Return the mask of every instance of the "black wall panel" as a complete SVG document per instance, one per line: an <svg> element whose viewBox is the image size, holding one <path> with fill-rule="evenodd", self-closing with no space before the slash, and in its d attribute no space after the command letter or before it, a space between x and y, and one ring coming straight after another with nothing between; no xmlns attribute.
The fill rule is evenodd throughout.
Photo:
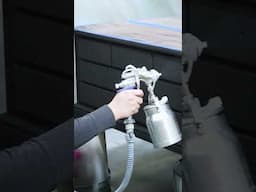
<svg viewBox="0 0 256 192"><path fill-rule="evenodd" d="M159 80L156 85L155 90L156 95L160 97L159 98L163 96L168 96L170 107L171 105L171 108L177 111L181 112L182 110L182 89L180 85L172 84Z"/></svg>
<svg viewBox="0 0 256 192"><path fill-rule="evenodd" d="M210 55L237 63L238 62L244 65L255 67L256 60L255 55L255 46L254 42L256 41L255 32L256 34L256 28L254 27L256 23L255 7L249 5L244 2L240 3L223 1L204 1L200 0L198 1L194 1L190 5L190 12L193 16L189 17L189 29L194 35L198 36L202 40L207 40L209 47L210 48L205 50L205 52ZM207 19L200 19L206 17L207 15Z"/></svg>
<svg viewBox="0 0 256 192"><path fill-rule="evenodd" d="M110 91L106 90L84 83L79 83L78 92L78 97L79 103L90 106L93 108L97 108L101 106L110 102L115 93Z"/></svg>
<svg viewBox="0 0 256 192"><path fill-rule="evenodd" d="M15 65L13 69L13 76L16 78L13 81L12 94L11 101L9 105L10 110L24 114L24 113L31 117L32 117L41 121L47 121L51 123L56 122L60 122L64 119L70 118L71 108L73 104L73 92L67 92L67 88L73 85L73 81L39 71L40 70L35 70L19 65Z"/></svg>
<svg viewBox="0 0 256 192"><path fill-rule="evenodd" d="M120 75L122 71L107 67L103 65L99 65L81 60L80 59L77 63L78 67L77 65L79 75L78 76L79 80L89 83L93 84L96 86L97 86L115 91L115 88L114 83L119 83L120 81Z"/></svg>
<svg viewBox="0 0 256 192"><path fill-rule="evenodd" d="M27 0L23 1L13 0L4 0L4 21L6 60L7 101L7 115L12 116L13 122L21 122L16 125L11 125L15 133L20 133L20 138L24 138L23 133L29 138L35 133L42 133L42 129L47 130L73 116L73 43L73 2L55 0L35 1ZM29 122L34 120L34 130L24 129L23 121L17 121L19 117ZM10 138L18 139L19 135L14 136L7 130L11 127L5 126L5 130L1 133Z"/></svg>
<svg viewBox="0 0 256 192"><path fill-rule="evenodd" d="M175 83L180 84L182 83L181 74L182 69L181 62L181 58L172 56L158 54L154 54L153 59L153 68L154 68L159 71L161 71L162 75L160 78L161 79L167 80Z"/></svg>
<svg viewBox="0 0 256 192"><path fill-rule="evenodd" d="M31 12L31 14L39 14L43 16L44 17L49 17L53 19L68 23L71 25L73 24L73 7L74 2L72 1L51 0L38 1L30 0L21 0L23 1L17 0L8 0L8 4L9 3L13 6L17 7L21 9L24 9Z"/></svg>
<svg viewBox="0 0 256 192"><path fill-rule="evenodd" d="M72 32L72 28L70 26L51 20L47 18L43 18L34 16L33 17L28 13L17 10L14 15L10 18L9 22L9 26L14 33L9 33L9 43L16 46L11 46L9 52L15 53L12 59L18 62L23 62L33 66L43 68L43 69L55 71L61 74L68 75L72 78L73 71L72 70L72 66L73 58L71 52L70 54L71 48L65 46L67 41L70 41L70 46L72 46L72 40L71 36ZM48 37L46 42L45 37Z"/></svg>
<svg viewBox="0 0 256 192"><path fill-rule="evenodd" d="M128 65L131 64L137 67L140 67L145 66L148 68L152 68L152 56L150 52L149 52L134 48L130 48L125 46L121 46L113 45L112 48L112 65L119 68L123 70L127 64Z"/></svg>
<svg viewBox="0 0 256 192"><path fill-rule="evenodd" d="M5 65L5 52L4 35L4 29L3 31L4 22L3 15L4 17L3 11L2 0L0 2L0 114L3 113L5 113L7 109L6 102L6 90Z"/></svg>
<svg viewBox="0 0 256 192"><path fill-rule="evenodd" d="M96 40L86 39L79 39L79 41L77 41L77 52L78 56L87 60L100 63L107 64L105 65L110 65L111 61L111 48L110 44L104 42L100 42Z"/></svg>

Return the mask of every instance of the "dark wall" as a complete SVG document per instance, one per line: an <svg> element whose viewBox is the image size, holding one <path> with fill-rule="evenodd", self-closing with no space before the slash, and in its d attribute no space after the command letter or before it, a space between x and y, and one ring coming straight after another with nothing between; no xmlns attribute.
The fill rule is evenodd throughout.
<svg viewBox="0 0 256 192"><path fill-rule="evenodd" d="M4 38L3 21L3 7L2 0L0 2L0 114L6 112L6 91L5 74L5 65L4 48Z"/></svg>
<svg viewBox="0 0 256 192"><path fill-rule="evenodd" d="M8 112L15 120L15 117L22 118L28 120L27 122L34 122L37 126L29 132L38 133L49 129L73 116L73 18L73 1L48 0L42 1L37 1L27 0L23 1L15 0L6 0L4 3L5 24L6 60L7 98L7 108ZM39 125L44 125L42 129L38 129ZM15 129L20 129L19 126Z"/></svg>
<svg viewBox="0 0 256 192"><path fill-rule="evenodd" d="M256 175L256 158L255 151L253 147L256 143L255 115L256 113L256 93L255 89L256 85L256 59L255 54L256 30L255 26L256 22L256 4L251 1L185 1L186 14L184 12L184 24L186 32L190 32L201 40L208 42L208 47L203 53L202 57L196 62L192 76L191 83L192 90L195 95L199 97L202 103L206 103L209 98L217 95L221 97L224 105L225 113L230 124L239 137L243 148L250 165L253 174Z"/></svg>

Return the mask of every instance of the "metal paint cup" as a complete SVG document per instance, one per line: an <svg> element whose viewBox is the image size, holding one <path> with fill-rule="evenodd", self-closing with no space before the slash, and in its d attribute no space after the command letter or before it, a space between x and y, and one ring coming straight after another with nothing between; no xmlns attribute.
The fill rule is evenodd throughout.
<svg viewBox="0 0 256 192"><path fill-rule="evenodd" d="M155 148L163 148L174 144L179 142L181 139L181 133L177 122L173 112L171 110L167 102L163 104L154 105L156 104L154 104L148 105L144 107L144 111L146 116L146 124L150 134L152 141L153 144Z"/></svg>

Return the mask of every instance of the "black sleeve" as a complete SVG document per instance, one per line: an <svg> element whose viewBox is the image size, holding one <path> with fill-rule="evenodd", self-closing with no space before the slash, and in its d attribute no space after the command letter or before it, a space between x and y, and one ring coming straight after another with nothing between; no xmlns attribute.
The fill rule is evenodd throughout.
<svg viewBox="0 0 256 192"><path fill-rule="evenodd" d="M55 188L58 183L70 178L72 178L73 162L73 131L74 121L71 119L60 125L48 132L36 138L30 140L17 147L10 148L0 152L0 191L17 192L25 191L28 192L48 192Z"/></svg>
<svg viewBox="0 0 256 192"><path fill-rule="evenodd" d="M74 126L74 147L77 148L83 144L87 142L95 136L102 132L103 131L107 128L113 127L115 125L115 121L113 113L110 108L106 105L104 105L96 110L80 118L75 119Z"/></svg>
<svg viewBox="0 0 256 192"><path fill-rule="evenodd" d="M17 147L10 148L0 152L0 191L17 192L23 191L30 192L48 192L56 187L57 184L70 178L72 178L73 164L73 149L85 143L105 129L114 125L115 123L114 117L112 112L108 106L105 105L89 114L75 120L75 124L73 119L69 120L44 134L36 138L30 140ZM75 147L74 145L74 138L75 139ZM75 130L73 129L75 125Z"/></svg>

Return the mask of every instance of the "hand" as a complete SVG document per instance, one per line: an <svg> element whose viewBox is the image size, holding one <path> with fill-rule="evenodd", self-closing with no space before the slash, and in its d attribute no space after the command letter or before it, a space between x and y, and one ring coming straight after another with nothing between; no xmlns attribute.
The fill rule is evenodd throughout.
<svg viewBox="0 0 256 192"><path fill-rule="evenodd" d="M112 100L108 105L112 111L116 120L126 118L137 113L138 113L140 106L143 102L143 98L144 94L142 90L127 90L116 94L114 98Z"/></svg>

